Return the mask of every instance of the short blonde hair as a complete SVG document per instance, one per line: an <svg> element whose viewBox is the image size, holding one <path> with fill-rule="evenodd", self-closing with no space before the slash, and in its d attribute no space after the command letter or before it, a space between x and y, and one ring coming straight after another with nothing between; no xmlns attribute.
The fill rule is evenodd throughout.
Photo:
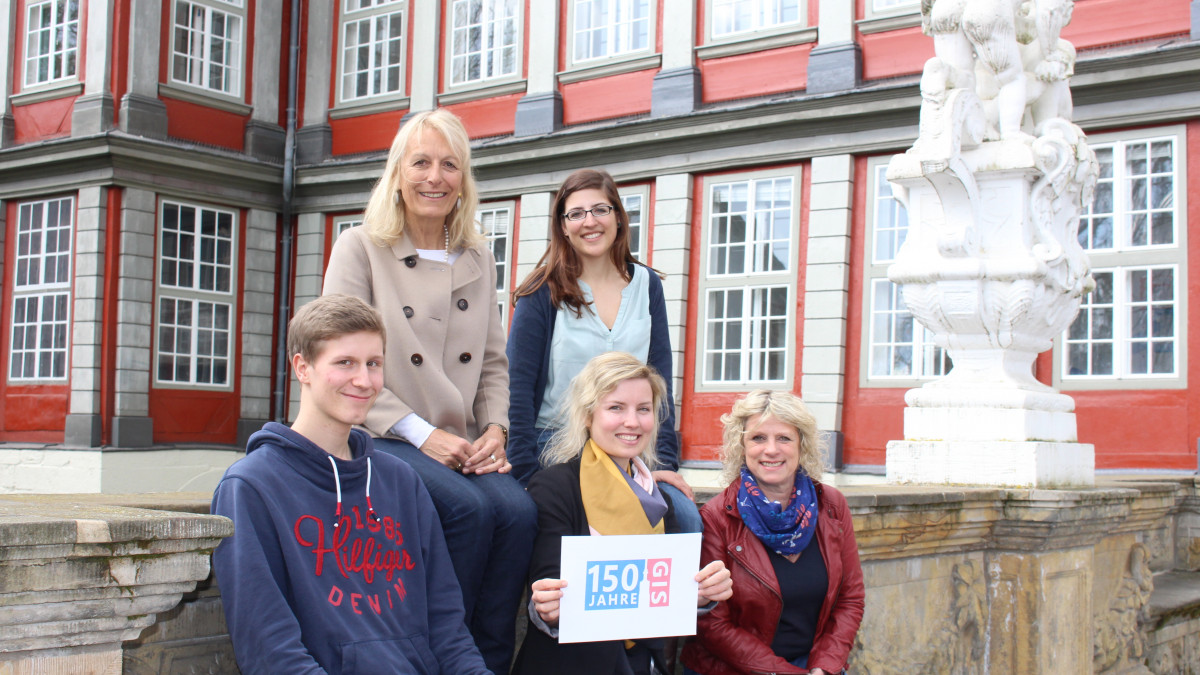
<svg viewBox="0 0 1200 675"><path fill-rule="evenodd" d="M580 455L589 437L589 428L597 403L626 380L645 379L651 385L655 424L648 443L641 455L643 462L652 470L657 464L656 444L658 428L665 416L663 407L666 399L666 385L662 377L650 366L628 353L615 351L601 354L591 359L572 381L564 409L565 423L552 437L543 458L543 463L547 466L566 462Z"/></svg>
<svg viewBox="0 0 1200 675"><path fill-rule="evenodd" d="M406 225L406 206L402 199L397 205L395 195L403 178L403 162L410 140L426 129L439 133L457 156L462 177L460 189L461 197L447 217L450 248L471 247L484 240L475 225L475 216L478 205L478 192L471 168L471 154L469 137L461 121L452 113L444 109L436 109L416 114L401 126L392 142L383 174L372 190L364 215L364 224L367 234L377 246L391 246L403 235Z"/></svg>
<svg viewBox="0 0 1200 675"><path fill-rule="evenodd" d="M788 392L754 390L735 402L730 413L723 414L720 421L724 424L723 443L723 457L724 469L721 477L729 484L736 480L745 462L745 436L755 428L747 428L751 418L758 416L760 422L766 418L773 418L796 429L799 437L799 463L802 470L815 481L820 480L825 470L821 439L816 420L800 398Z"/></svg>
<svg viewBox="0 0 1200 675"><path fill-rule="evenodd" d="M288 324L286 343L289 360L296 354L300 354L307 363L314 363L324 348L325 342L347 335L361 332L376 333L386 344L386 332L384 322L379 312L360 298L342 294L330 294L315 299L300 308Z"/></svg>

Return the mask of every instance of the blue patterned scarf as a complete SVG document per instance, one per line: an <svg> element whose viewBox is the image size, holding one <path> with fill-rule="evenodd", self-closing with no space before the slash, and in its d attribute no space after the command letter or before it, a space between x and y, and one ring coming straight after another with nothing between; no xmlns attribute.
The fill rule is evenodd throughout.
<svg viewBox="0 0 1200 675"><path fill-rule="evenodd" d="M782 555L801 553L810 542L817 526L818 510L814 483L804 471L797 471L795 482L789 502L786 506L766 498L753 475L743 465L741 472L737 501L741 517L749 529L770 549Z"/></svg>

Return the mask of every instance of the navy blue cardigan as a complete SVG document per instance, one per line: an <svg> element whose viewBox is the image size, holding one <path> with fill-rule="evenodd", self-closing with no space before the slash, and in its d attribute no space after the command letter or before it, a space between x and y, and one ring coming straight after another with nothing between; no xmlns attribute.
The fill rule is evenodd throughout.
<svg viewBox="0 0 1200 675"><path fill-rule="evenodd" d="M507 454L513 467L512 475L524 485L540 467L537 449L538 434L535 428L538 413L542 406L550 365L550 351L557 310L552 304L549 284L543 284L537 291L518 300L512 319L506 350L509 363L510 396L509 413L510 424ZM666 414L660 425L656 449L660 469L679 470L679 443L675 428L675 409L672 390L672 355L662 283L656 273L650 270L648 287L651 330L648 363L665 379L667 388ZM631 263L628 271L632 275L634 270Z"/></svg>

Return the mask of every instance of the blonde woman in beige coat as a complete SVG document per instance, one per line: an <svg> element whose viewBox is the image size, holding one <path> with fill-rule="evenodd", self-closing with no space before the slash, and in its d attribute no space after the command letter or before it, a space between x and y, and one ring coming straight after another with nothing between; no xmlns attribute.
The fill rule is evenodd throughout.
<svg viewBox="0 0 1200 675"><path fill-rule="evenodd" d="M363 298L383 313L387 334L384 387L364 424L375 438L375 448L399 456L417 471L434 500L462 592L467 623L488 667L495 673L507 673L515 642L515 619L536 530L536 506L510 473L506 452L508 417L508 383L505 338L497 305L495 260L473 222L478 200L471 169L469 139L460 121L445 109L419 113L403 125L392 143L385 169L368 202L363 225L343 232L333 247L324 282L324 293L345 293Z"/></svg>

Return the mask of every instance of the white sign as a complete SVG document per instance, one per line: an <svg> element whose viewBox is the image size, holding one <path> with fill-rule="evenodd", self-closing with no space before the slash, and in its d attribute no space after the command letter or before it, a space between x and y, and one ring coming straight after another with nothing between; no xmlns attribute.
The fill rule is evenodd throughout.
<svg viewBox="0 0 1200 675"><path fill-rule="evenodd" d="M699 569L701 533L659 535L571 536L562 537L561 576L567 583L560 605L559 642L564 643L695 635L698 584L694 578Z"/></svg>

